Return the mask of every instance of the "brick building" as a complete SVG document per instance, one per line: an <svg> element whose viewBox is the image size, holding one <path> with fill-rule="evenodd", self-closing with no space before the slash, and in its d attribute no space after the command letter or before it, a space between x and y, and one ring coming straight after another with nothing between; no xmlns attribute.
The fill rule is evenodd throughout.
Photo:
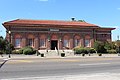
<svg viewBox="0 0 120 80"><path fill-rule="evenodd" d="M48 20L30 20L16 19L18 20L14 20L3 23L3 26L6 28L7 32L12 32L6 34L6 38L16 47L14 48L19 48L27 46L31 46L36 49L41 50L46 50L46 49L51 50L60 49L58 50L67 49L69 50L72 49L77 46L86 47L93 47L94 43L94 41L111 41L111 31L115 29L116 28L103 28L93 24L88 23L84 21L76 21L74 20L70 21L66 21Z"/></svg>

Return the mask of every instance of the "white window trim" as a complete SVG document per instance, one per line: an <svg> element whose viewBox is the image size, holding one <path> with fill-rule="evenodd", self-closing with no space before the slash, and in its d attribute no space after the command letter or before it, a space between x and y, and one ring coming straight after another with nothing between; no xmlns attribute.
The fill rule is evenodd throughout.
<svg viewBox="0 0 120 80"><path fill-rule="evenodd" d="M45 48L46 46L46 39L44 39L40 39L39 42L39 47L41 48ZM43 42L44 40L43 45L42 47L41 42L43 40Z"/></svg>
<svg viewBox="0 0 120 80"><path fill-rule="evenodd" d="M74 40L74 47L81 46L81 43L80 39L75 39ZM75 41L77 40L77 42Z"/></svg>
<svg viewBox="0 0 120 80"><path fill-rule="evenodd" d="M89 39L85 39L85 47L91 47L91 40ZM89 40L89 42L86 46L86 40Z"/></svg>
<svg viewBox="0 0 120 80"><path fill-rule="evenodd" d="M28 46L34 47L34 38L29 38L28 41ZM31 39L32 41L32 45L29 44L29 40Z"/></svg>
<svg viewBox="0 0 120 80"><path fill-rule="evenodd" d="M68 47L69 49L70 45L69 40L67 40L69 39L64 39L63 43L64 47ZM65 40L67 41L67 45L65 44Z"/></svg>

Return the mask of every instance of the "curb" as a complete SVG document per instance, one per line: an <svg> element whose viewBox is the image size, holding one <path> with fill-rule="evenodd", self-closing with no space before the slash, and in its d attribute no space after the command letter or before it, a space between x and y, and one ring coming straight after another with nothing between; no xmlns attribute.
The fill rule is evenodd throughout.
<svg viewBox="0 0 120 80"><path fill-rule="evenodd" d="M103 53L103 56L99 56L95 55L90 56L86 55L88 56L68 56L64 57L58 56L47 56L43 57L34 55L11 55L11 59L56 59L54 58L58 59L71 58L116 58L120 57L120 56L116 55L118 54L113 54L109 55L111 54L105 55L107 54L104 55ZM8 58L8 55L4 55L3 57L0 57L0 59L3 59Z"/></svg>

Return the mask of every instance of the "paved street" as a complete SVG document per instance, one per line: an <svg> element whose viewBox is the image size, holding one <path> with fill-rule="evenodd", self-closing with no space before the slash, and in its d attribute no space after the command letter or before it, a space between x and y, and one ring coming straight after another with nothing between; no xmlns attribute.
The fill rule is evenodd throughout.
<svg viewBox="0 0 120 80"><path fill-rule="evenodd" d="M81 80L79 79L86 80L98 80L102 78L102 80L120 80L120 58L118 57L74 57L72 58L13 58L8 61L4 64L0 70L0 79L3 80L57 80ZM0 65L2 62L2 60L0 60ZM110 79L107 78L109 77Z"/></svg>

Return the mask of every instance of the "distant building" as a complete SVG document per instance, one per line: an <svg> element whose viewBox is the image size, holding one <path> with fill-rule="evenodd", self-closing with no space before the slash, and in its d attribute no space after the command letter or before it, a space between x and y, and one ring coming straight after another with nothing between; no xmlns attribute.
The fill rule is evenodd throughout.
<svg viewBox="0 0 120 80"><path fill-rule="evenodd" d="M10 31L11 31L11 35L7 33L6 38L12 42L11 43L16 47L14 48L19 48L27 46L31 46L36 49L41 50L46 50L46 49L51 50L60 49L58 50L67 49L69 50L72 49L77 46L86 47L93 47L94 43L94 41L111 41L111 31L115 29L116 28L103 28L93 24L88 23L84 21L78 20L80 21L75 21L73 18L72 21L66 21L48 20L30 20L16 19L18 20L14 20L3 23L3 25L6 29L8 33ZM10 40L10 35L12 39Z"/></svg>

